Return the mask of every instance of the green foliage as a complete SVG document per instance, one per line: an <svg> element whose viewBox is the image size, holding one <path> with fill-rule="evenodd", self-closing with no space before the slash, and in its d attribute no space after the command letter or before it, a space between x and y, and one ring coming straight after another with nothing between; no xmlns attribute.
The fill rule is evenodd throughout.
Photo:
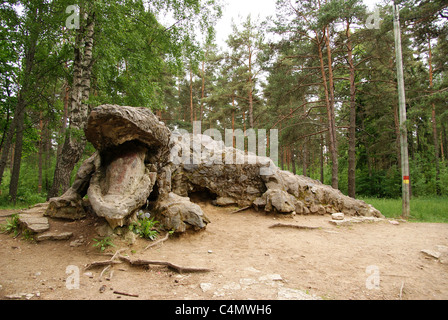
<svg viewBox="0 0 448 320"><path fill-rule="evenodd" d="M94 238L93 240L95 243L94 242L93 247L97 247L101 252L105 251L108 247L115 247L111 238L109 237L105 237L101 239L98 239Z"/></svg>
<svg viewBox="0 0 448 320"><path fill-rule="evenodd" d="M147 239L154 240L158 237L159 233L159 232L156 226L160 223L159 222L154 220L154 216L152 219L144 217L146 218L141 218L129 226L129 230L133 232L143 238Z"/></svg>
<svg viewBox="0 0 448 320"><path fill-rule="evenodd" d="M20 225L18 214L14 214L9 218L6 219L6 223L2 225L0 225L0 231L3 233L14 233L14 236L18 236L17 235L19 231Z"/></svg>

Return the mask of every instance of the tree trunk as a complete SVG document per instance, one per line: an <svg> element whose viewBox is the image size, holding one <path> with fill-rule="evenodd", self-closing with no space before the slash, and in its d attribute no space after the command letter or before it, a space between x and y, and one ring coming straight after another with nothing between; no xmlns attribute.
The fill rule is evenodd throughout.
<svg viewBox="0 0 448 320"><path fill-rule="evenodd" d="M40 137L38 145L38 193L39 195L42 191L43 173L43 160L44 140L43 121L42 114L42 110L40 113L39 119L39 123Z"/></svg>
<svg viewBox="0 0 448 320"><path fill-rule="evenodd" d="M75 48L74 71L74 76L70 102L70 124L65 137L65 141L61 153L58 157L53 181L53 185L49 193L48 198L55 197L63 193L69 188L71 174L76 164L81 158L86 144L86 140L83 131L85 125L89 114L89 107L85 102L89 99L91 84L91 74L93 63L92 53L93 49L95 18L93 10L88 10L85 13L85 8L81 8L80 17L85 17L85 21L77 32Z"/></svg>
<svg viewBox="0 0 448 320"><path fill-rule="evenodd" d="M303 176L307 176L307 145L306 140L305 138L305 142L303 146L303 155L302 160L303 158L302 168L302 172Z"/></svg>
<svg viewBox="0 0 448 320"><path fill-rule="evenodd" d="M193 97L193 74L191 66L190 67L190 81L189 85L190 93L190 121L192 125L194 121L194 114Z"/></svg>
<svg viewBox="0 0 448 320"><path fill-rule="evenodd" d="M15 146L15 150L13 160L13 166L12 170L10 183L9 188L9 195L12 203L16 204L20 173L21 161L23 146L23 135L24 129L25 111L26 103L22 96L22 92L19 95L17 108L20 110L17 115L16 123Z"/></svg>
<svg viewBox="0 0 448 320"><path fill-rule="evenodd" d="M26 50L25 55L24 67L25 67L23 78L22 87L19 92L15 116L15 142L13 162L9 192L11 202L15 204L17 196L23 146L23 139L25 115L26 109L31 91L31 86L33 82L31 78L34 67L36 48L40 32L40 25L37 24L30 27L29 46ZM39 16L39 8L35 7L32 14L37 22Z"/></svg>
<svg viewBox="0 0 448 320"><path fill-rule="evenodd" d="M355 81L355 68L353 59L352 46L350 32L350 25L347 20L347 27L346 31L347 41L347 52L349 65L350 75L350 114L349 133L348 168L348 196L355 198L356 196L356 103L355 96L356 92Z"/></svg>
<svg viewBox="0 0 448 320"><path fill-rule="evenodd" d="M17 118L17 114L18 110L16 106L15 114L6 133L6 137L2 150L0 162L0 185L1 187L4 171L8 162L8 158L9 154L11 148L15 130Z"/></svg>
<svg viewBox="0 0 448 320"><path fill-rule="evenodd" d="M319 41L317 33L316 34L316 41L318 49L322 79L322 84L323 82L326 103L327 111L328 123L329 133L328 131L329 141L328 140L329 146L330 155L332 163L332 188L338 188L338 161L336 145L335 125L334 120L334 106L332 106L333 100L330 99L330 95L327 80L324 63L323 54L321 46L321 41ZM331 57L331 53L329 48L327 48L330 59ZM328 62L331 63L331 58Z"/></svg>
<svg viewBox="0 0 448 320"><path fill-rule="evenodd" d="M252 53L250 47L249 49L249 89L248 93L249 103L249 122L250 128L254 128L253 106L253 88L252 69Z"/></svg>
<svg viewBox="0 0 448 320"><path fill-rule="evenodd" d="M335 119L335 110L334 106L335 102L334 87L334 78L332 66L332 54L331 50L330 41L329 27L327 25L326 32L325 41L327 50L328 68L329 89L330 97L330 104L331 113L330 111L331 124L332 128L330 132L333 136L333 150L331 150L332 154L332 187L338 190L338 160L336 128Z"/></svg>
<svg viewBox="0 0 448 320"><path fill-rule="evenodd" d="M320 180L323 184L324 182L324 144L324 136L322 133L321 137L320 154Z"/></svg>
<svg viewBox="0 0 448 320"><path fill-rule="evenodd" d="M205 91L205 61L203 61L202 64L202 80L201 97L200 115L200 117L199 118L202 124L203 114L204 105ZM206 55L207 57L207 54Z"/></svg>
<svg viewBox="0 0 448 320"><path fill-rule="evenodd" d="M446 160L445 159L444 149L445 151L447 147L446 131L445 127L442 121L441 125L442 131L441 129L440 136L441 153L442 161Z"/></svg>
<svg viewBox="0 0 448 320"><path fill-rule="evenodd" d="M435 104L433 101L432 106L431 118L433 134L434 153L435 157L436 173L436 192L439 196L440 194L439 177L440 175L439 158L439 147L437 131L436 112L435 108ZM430 90L432 90L433 86L433 76L432 57L432 53L430 41L428 41L429 47L429 74Z"/></svg>

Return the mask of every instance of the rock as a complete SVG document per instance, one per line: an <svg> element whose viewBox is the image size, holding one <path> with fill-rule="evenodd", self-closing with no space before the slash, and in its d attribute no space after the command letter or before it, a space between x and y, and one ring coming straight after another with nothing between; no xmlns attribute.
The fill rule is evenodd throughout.
<svg viewBox="0 0 448 320"><path fill-rule="evenodd" d="M102 151L116 147L130 141L137 141L146 146L155 148L164 146L168 146L171 134L169 129L162 123L157 118L148 108L127 107L114 105L103 105L94 109L89 116L85 132L87 140L92 143L97 150Z"/></svg>
<svg viewBox="0 0 448 320"><path fill-rule="evenodd" d="M228 197L218 197L216 200L216 205L221 206L225 206L235 204L237 204L237 201L235 199Z"/></svg>
<svg viewBox="0 0 448 320"><path fill-rule="evenodd" d="M47 231L50 227L48 220L48 218L37 215L28 214L24 213L25 214L19 214L19 222L26 228L33 232L37 233L41 233Z"/></svg>
<svg viewBox="0 0 448 320"><path fill-rule="evenodd" d="M113 228L125 225L125 219L142 207L146 202L153 189L156 182L156 173L152 173L147 170L144 162L146 155L147 149L133 143L129 143L114 151L114 154L104 156L103 162L108 163L107 167L101 166L92 176L87 194L93 209L97 215L105 218Z"/></svg>
<svg viewBox="0 0 448 320"><path fill-rule="evenodd" d="M348 216L383 217L379 211L362 201L347 197L339 191L312 179L279 169L271 159L226 146L219 133L213 132L213 137L198 133L172 132L147 108L124 107L115 105L102 105L92 110L85 130L86 138L98 151L83 163L71 188L62 196L50 200L46 214L50 216L77 219L84 217L86 208L83 199L88 194L91 209L96 215L104 217L112 228L129 224L143 207L156 213L156 218L164 225L165 229L183 232L191 227L197 230L203 229L210 222L202 210L188 199L188 195L194 192L207 192L215 196L217 205L237 205L241 207L252 206L282 213L319 214L341 212Z"/></svg>
<svg viewBox="0 0 448 320"><path fill-rule="evenodd" d="M204 293L211 290L213 288L213 284L211 283L201 283L200 286L201 289Z"/></svg>
<svg viewBox="0 0 448 320"><path fill-rule="evenodd" d="M339 226L356 224L357 223L362 223L367 222L371 223L376 222L381 222L385 220L381 218L371 217L346 217L342 220L330 220L329 223Z"/></svg>
<svg viewBox="0 0 448 320"><path fill-rule="evenodd" d="M441 253L448 253L448 246L442 245L436 245L435 247L437 251L439 251Z"/></svg>
<svg viewBox="0 0 448 320"><path fill-rule="evenodd" d="M441 253L437 251L426 249L420 251L430 257L437 259L439 259L441 255Z"/></svg>
<svg viewBox="0 0 448 320"><path fill-rule="evenodd" d="M192 203L188 197L182 197L170 192L169 194L158 201L154 209L156 220L162 224L169 227L176 232L185 232L190 227L201 229L205 227L210 221L206 215L203 212L199 205Z"/></svg>
<svg viewBox="0 0 448 320"><path fill-rule="evenodd" d="M337 226L343 226L350 225L352 224L352 220L350 219L345 219L341 220L331 220L328 222Z"/></svg>
<svg viewBox="0 0 448 320"><path fill-rule="evenodd" d="M70 242L70 247L77 247L82 245L86 242L85 241L84 239L77 239L75 240Z"/></svg>
<svg viewBox="0 0 448 320"><path fill-rule="evenodd" d="M269 274L267 275L262 276L257 280L262 281L283 281L283 278L278 274Z"/></svg>
<svg viewBox="0 0 448 320"><path fill-rule="evenodd" d="M443 245L437 245L435 246L436 250L427 249L421 250L421 252L430 257L436 259L438 259L439 262L443 264L448 264L448 247Z"/></svg>
<svg viewBox="0 0 448 320"><path fill-rule="evenodd" d="M344 216L345 217L343 213L334 213L331 216L333 221L334 220L344 220Z"/></svg>
<svg viewBox="0 0 448 320"><path fill-rule="evenodd" d="M106 237L110 236L114 234L114 231L108 223L102 223L95 228L95 229L97 233L100 237Z"/></svg>
<svg viewBox="0 0 448 320"><path fill-rule="evenodd" d="M36 237L36 241L55 240L66 240L70 239L73 235L73 233L71 232L60 232L62 233L56 232L47 232L45 233L40 234Z"/></svg>
<svg viewBox="0 0 448 320"><path fill-rule="evenodd" d="M301 290L294 289L281 287L280 289L279 287L277 298L278 296L278 300L322 300L322 298L311 295Z"/></svg>
<svg viewBox="0 0 448 320"><path fill-rule="evenodd" d="M399 225L399 222L395 220L389 220L389 223L393 225Z"/></svg>
<svg viewBox="0 0 448 320"><path fill-rule="evenodd" d="M241 289L241 285L239 283L233 282L231 282L226 284L221 288L224 290L232 291L236 291Z"/></svg>
<svg viewBox="0 0 448 320"><path fill-rule="evenodd" d="M243 278L239 280L240 285L244 286L245 287L253 285L259 282L256 282L258 281L252 278Z"/></svg>
<svg viewBox="0 0 448 320"><path fill-rule="evenodd" d="M96 152L93 155L83 162L76 175L73 185L60 197L51 198L47 209L46 210L45 215L50 217L74 220L82 219L86 217L86 211L83 202L83 198L87 193L91 178L96 169L95 162L99 157Z"/></svg>
<svg viewBox="0 0 448 320"><path fill-rule="evenodd" d="M439 261L439 262L445 265L448 265L448 252L443 252L440 254Z"/></svg>
<svg viewBox="0 0 448 320"><path fill-rule="evenodd" d="M274 209L281 213L290 213L296 210L296 201L294 201L294 197L284 191L276 189L270 189L264 193L263 196L266 200L265 211L271 211Z"/></svg>

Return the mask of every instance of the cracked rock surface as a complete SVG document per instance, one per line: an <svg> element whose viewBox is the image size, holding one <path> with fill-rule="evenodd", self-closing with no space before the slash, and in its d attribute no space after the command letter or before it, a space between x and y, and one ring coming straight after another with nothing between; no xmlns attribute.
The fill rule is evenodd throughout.
<svg viewBox="0 0 448 320"><path fill-rule="evenodd" d="M136 212L143 208L150 211L168 230L183 232L190 228L198 230L205 228L210 221L201 208L190 201L189 195L196 192L206 193L216 198L215 203L220 206L237 205L241 207L250 206L259 209L287 214L320 214L342 212L348 216L383 217L379 211L362 201L347 197L339 191L312 179L280 170L270 159L227 146L222 142L201 134L181 134L173 132L148 109L110 105L103 105L91 111L85 133L87 138L98 151L82 164L71 188L61 197L50 199L46 215L53 217L77 219L85 216L86 203L83 199L87 194L93 212L107 220L112 228L125 225L136 218Z"/></svg>

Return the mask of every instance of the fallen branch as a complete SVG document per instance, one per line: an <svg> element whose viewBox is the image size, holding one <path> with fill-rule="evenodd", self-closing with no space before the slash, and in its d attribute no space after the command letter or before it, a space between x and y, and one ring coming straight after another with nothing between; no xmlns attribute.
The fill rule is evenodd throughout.
<svg viewBox="0 0 448 320"><path fill-rule="evenodd" d="M139 297L139 295L138 294L134 294L123 292L117 291L113 291L114 294L122 295L126 296L135 297Z"/></svg>
<svg viewBox="0 0 448 320"><path fill-rule="evenodd" d="M404 285L405 284L403 280L402 283L400 290L400 295L399 296L400 300L402 300L402 296Z"/></svg>
<svg viewBox="0 0 448 320"><path fill-rule="evenodd" d="M119 255L122 252L126 250L127 249L119 249L121 250L117 250L113 256L108 260L102 261L96 261L86 265L85 268L85 270L87 270L93 267L102 266L109 266L113 264L119 264L122 262L120 261L114 261L114 260L118 254Z"/></svg>
<svg viewBox="0 0 448 320"><path fill-rule="evenodd" d="M110 260L106 260L104 261L96 261L86 265L85 270L87 270L94 267L101 266L106 266L114 264L120 264L123 262Z"/></svg>
<svg viewBox="0 0 448 320"><path fill-rule="evenodd" d="M169 262L163 261L143 260L139 259L133 260L127 257L121 256L120 255L120 259L125 261L132 265L138 266L157 265L165 266L179 273L194 273L209 272L213 270L205 268L200 268L184 267L173 264Z"/></svg>
<svg viewBox="0 0 448 320"><path fill-rule="evenodd" d="M170 234L171 233L167 232L164 238L161 239L156 241L157 242L152 243L144 248L143 251L148 249L149 248L153 247L167 240L168 240Z"/></svg>
<svg viewBox="0 0 448 320"><path fill-rule="evenodd" d="M235 213L241 212L247 210L251 208L251 206L248 206L231 212L232 214Z"/></svg>
<svg viewBox="0 0 448 320"><path fill-rule="evenodd" d="M108 265L104 268L100 274L99 278L101 279L104 273L111 268L111 265L110 264Z"/></svg>
<svg viewBox="0 0 448 320"><path fill-rule="evenodd" d="M278 223L273 225L272 225L268 228L291 228L305 230L312 230L319 229L319 227L315 227L303 226L299 225L287 224Z"/></svg>

